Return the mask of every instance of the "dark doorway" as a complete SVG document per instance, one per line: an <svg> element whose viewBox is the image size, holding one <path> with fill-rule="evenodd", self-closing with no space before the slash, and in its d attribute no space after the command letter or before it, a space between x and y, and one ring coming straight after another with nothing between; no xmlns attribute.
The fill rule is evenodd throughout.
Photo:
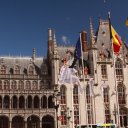
<svg viewBox="0 0 128 128"><path fill-rule="evenodd" d="M45 115L42 119L42 128L54 128L54 121L53 117L52 117L48 115L46 117Z"/></svg>

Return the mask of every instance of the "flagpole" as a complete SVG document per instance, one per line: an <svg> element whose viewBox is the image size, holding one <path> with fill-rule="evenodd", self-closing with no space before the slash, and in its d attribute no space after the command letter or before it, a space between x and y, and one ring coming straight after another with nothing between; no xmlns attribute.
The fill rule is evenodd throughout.
<svg viewBox="0 0 128 128"><path fill-rule="evenodd" d="M81 46L80 44L81 48L81 54L82 66L82 73L84 84L85 86L85 78L84 69L83 56L83 52L82 48L83 50L82 46L81 33L80 34L80 42ZM87 106L86 108L86 119L87 117ZM88 128L88 122L87 124L87 128ZM85 89L86 91L86 86Z"/></svg>
<svg viewBox="0 0 128 128"><path fill-rule="evenodd" d="M84 70L83 57L83 52L82 48L83 50L82 45L81 34L80 32L80 37L81 49L81 53L82 65L82 71L83 75L82 73L83 77L84 83L85 85L85 79Z"/></svg>
<svg viewBox="0 0 128 128"><path fill-rule="evenodd" d="M110 40L112 44L111 46L112 48L112 52L113 58L112 56L113 60L113 64L114 74L115 83L116 97L117 111L118 115L117 113L118 116L117 121L118 128L119 126L119 105L118 100L117 87L116 77L115 70L115 57L113 48L114 48L112 41L112 37L111 26L110 13L109 11L108 14L109 22L110 36Z"/></svg>

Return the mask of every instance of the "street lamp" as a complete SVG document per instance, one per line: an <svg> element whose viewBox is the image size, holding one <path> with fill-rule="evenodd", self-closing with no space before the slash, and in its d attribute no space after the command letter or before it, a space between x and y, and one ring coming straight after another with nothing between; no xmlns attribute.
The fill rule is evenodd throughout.
<svg viewBox="0 0 128 128"><path fill-rule="evenodd" d="M54 103L54 107L56 111L56 120L57 124L56 127L58 128L58 111L59 105L58 100L60 96L60 92L57 91L59 90L55 89L54 92L53 97Z"/></svg>
<svg viewBox="0 0 128 128"><path fill-rule="evenodd" d="M117 120L116 115L117 117L117 111L115 103L114 106L113 114L115 118L115 124L117 124Z"/></svg>

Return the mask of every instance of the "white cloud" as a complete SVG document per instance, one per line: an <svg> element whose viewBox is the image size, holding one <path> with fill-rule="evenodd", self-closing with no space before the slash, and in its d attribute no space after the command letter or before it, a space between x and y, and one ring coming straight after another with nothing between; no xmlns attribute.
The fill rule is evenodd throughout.
<svg viewBox="0 0 128 128"><path fill-rule="evenodd" d="M62 42L65 44L70 44L70 42L68 38L68 37L63 35L62 38Z"/></svg>

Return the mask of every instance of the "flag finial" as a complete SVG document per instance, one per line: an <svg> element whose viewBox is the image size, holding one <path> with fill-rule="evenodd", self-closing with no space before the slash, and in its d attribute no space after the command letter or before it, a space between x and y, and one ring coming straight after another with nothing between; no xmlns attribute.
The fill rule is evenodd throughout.
<svg viewBox="0 0 128 128"><path fill-rule="evenodd" d="M110 10L108 13L108 17L110 20Z"/></svg>

